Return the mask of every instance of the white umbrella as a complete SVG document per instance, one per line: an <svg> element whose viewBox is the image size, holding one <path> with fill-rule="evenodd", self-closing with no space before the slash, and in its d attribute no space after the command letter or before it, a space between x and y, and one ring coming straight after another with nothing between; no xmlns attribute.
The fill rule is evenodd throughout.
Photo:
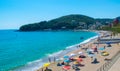
<svg viewBox="0 0 120 71"><path fill-rule="evenodd" d="M82 50L81 52L78 52L78 54L83 55L83 54Z"/></svg>
<svg viewBox="0 0 120 71"><path fill-rule="evenodd" d="M65 60L62 58L60 58L60 60Z"/></svg>
<svg viewBox="0 0 120 71"><path fill-rule="evenodd" d="M76 56L76 54L72 53L71 52L70 57Z"/></svg>
<svg viewBox="0 0 120 71"><path fill-rule="evenodd" d="M60 59L56 59L57 62L65 60L62 58L58 58Z"/></svg>

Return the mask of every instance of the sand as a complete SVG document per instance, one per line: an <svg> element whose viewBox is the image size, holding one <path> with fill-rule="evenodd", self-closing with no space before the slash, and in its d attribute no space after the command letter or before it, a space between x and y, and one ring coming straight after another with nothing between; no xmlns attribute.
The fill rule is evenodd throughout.
<svg viewBox="0 0 120 71"><path fill-rule="evenodd" d="M116 44L112 44L112 47L106 47L105 51L106 51L111 54L108 56L101 56L101 55L100 51L101 53L100 49L98 55L96 52L96 57L99 62L98 64L91 64L92 61L90 57L88 57L86 52L85 51L86 50L81 49L83 48L87 48L89 47L87 46L92 47L95 45L97 45L92 43L97 42L97 39L95 39L89 42L84 45L83 46L82 44L82 48L75 49L77 50L72 51L65 55L70 55L71 53L78 54L78 52L82 51L83 52L84 52L84 53L87 57L83 59L82 65L83 64L85 65L83 67L79 67L80 69L80 71L97 71L97 69L101 67L105 62L104 59L106 58L111 59L120 49L120 45ZM52 71L65 71L63 70L62 70L62 66L57 66L57 62L53 63L51 63L51 64L48 68L52 69ZM99 47L103 47L107 45L105 44L99 44ZM71 66L71 69L68 71L75 71L74 68L73 70ZM115 36L115 37L119 38L120 36L119 35ZM42 71L41 68L36 71ZM106 33L101 33L101 36L104 36L102 35ZM70 66L72 64L71 62ZM106 37L109 38L111 37ZM78 57L77 55L76 57Z"/></svg>

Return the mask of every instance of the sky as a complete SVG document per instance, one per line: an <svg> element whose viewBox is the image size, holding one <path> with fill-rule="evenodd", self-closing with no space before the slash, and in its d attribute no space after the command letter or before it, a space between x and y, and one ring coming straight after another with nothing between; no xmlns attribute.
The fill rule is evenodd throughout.
<svg viewBox="0 0 120 71"><path fill-rule="evenodd" d="M66 15L73 14L80 14L89 16L95 18L114 18L120 16L120 0L0 0L0 29L19 29L19 27L25 24L28 24L42 21L46 20L47 21L56 18Z"/></svg>

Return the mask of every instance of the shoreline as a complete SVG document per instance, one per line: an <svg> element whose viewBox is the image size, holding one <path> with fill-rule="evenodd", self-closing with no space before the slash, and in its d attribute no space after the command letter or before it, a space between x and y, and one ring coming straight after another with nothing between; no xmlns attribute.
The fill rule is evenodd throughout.
<svg viewBox="0 0 120 71"><path fill-rule="evenodd" d="M67 52L65 51L66 53L65 55L70 55L70 53L73 53L74 51L77 51L79 48L77 48L78 45L82 46L81 45L87 44L88 45L94 43L94 41L98 38L99 35L100 35L100 31L94 31L95 33L97 33L97 35L83 41L83 42L68 47L68 48L70 47L70 48L75 48L73 51L72 50L70 52ZM40 68L34 71L39 71L39 69L41 69L42 67L39 67ZM59 57L59 58L63 57L64 55L61 55L61 57ZM65 50L69 50L67 49L67 46ZM54 64L54 62L52 62ZM89 31L86 31L89 32ZM84 30L85 31L85 30ZM93 32L93 31L92 31ZM81 48L81 47L80 47ZM41 71L41 70L40 71Z"/></svg>
<svg viewBox="0 0 120 71"><path fill-rule="evenodd" d="M23 67L16 68L12 71L18 71L22 70L23 71L27 71L32 70L33 71L37 70L41 67L42 67L44 63L48 62L48 58L51 57L53 59L53 57L54 57L58 58L59 56L59 58L63 56L64 55L68 54L70 52L77 50L77 46L80 45L86 44L93 40L97 38L99 33L97 32L93 32L92 30L93 33L97 33L97 35L89 38L90 39L87 39L77 44L75 44L71 46L66 47L64 50L60 50L59 52L55 52L51 54L48 54L47 57L45 57L41 59L36 60L31 62L29 62L25 65L21 66ZM90 31L89 30L89 32L90 32ZM62 54L61 55L61 53L62 53ZM38 65L38 63L39 63L39 64ZM29 69L28 70L28 68L29 68ZM53 60L52 60L52 61L53 61Z"/></svg>
<svg viewBox="0 0 120 71"><path fill-rule="evenodd" d="M106 58L106 57L103 57L97 54L97 58L100 58L99 61L101 61L101 63L100 64L98 64L98 67L95 68L95 70L92 71L95 71L102 65L106 62L101 59L101 58ZM56 70L62 70L60 68L56 67L56 62L55 63L51 63L51 65L48 67L51 68L53 71L56 71ZM88 47L88 45L91 45L91 46L96 44L93 44L94 42L97 41L97 38L94 39L94 40L91 40L89 42L85 43L87 45L83 46L83 49L84 47ZM111 58L112 56L114 56L115 53L117 52L117 48L114 48L113 47L111 49L115 49L116 51L112 51L110 49L106 49L108 52L113 52L113 54L111 54L108 58ZM102 34L101 31L96 31L98 33L99 32L101 38L104 35L109 33L110 34L109 30L108 32L107 31L102 31ZM85 69L86 67L84 67L80 69L84 69L82 71L88 71L89 70L89 68L91 69L90 67L92 66L94 68L94 65L90 65L89 63L87 67L88 67L88 70L87 69ZM81 49L78 50L74 50L66 54L66 55L70 55L71 53L77 53L82 50ZM86 61L92 61L89 58L85 59L86 61L84 61L85 64L87 64L87 62ZM107 44L100 44L100 47L102 47ZM41 71L41 68L38 69L37 71ZM74 71L74 70L70 70L70 71ZM107 32L107 33L106 32ZM81 44L80 44L81 45ZM114 45L115 46L115 45ZM101 58L100 57L101 57ZM90 66L89 65L90 65Z"/></svg>

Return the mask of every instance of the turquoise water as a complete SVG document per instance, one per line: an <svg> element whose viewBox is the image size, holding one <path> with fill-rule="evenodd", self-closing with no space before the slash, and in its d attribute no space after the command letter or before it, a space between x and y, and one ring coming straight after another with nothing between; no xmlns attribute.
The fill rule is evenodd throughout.
<svg viewBox="0 0 120 71"><path fill-rule="evenodd" d="M59 52L57 51L63 50L67 47L72 45L77 44L84 41L84 40L89 39L89 38L97 35L96 33L90 32L86 32L82 31L80 32L66 31L62 31L46 32L16 32L13 30L1 30L0 33L0 71L7 71L11 69L14 69L27 64L30 62L41 59L45 57L47 57L48 54L53 54L55 52ZM80 37L84 37L84 39L80 39Z"/></svg>

